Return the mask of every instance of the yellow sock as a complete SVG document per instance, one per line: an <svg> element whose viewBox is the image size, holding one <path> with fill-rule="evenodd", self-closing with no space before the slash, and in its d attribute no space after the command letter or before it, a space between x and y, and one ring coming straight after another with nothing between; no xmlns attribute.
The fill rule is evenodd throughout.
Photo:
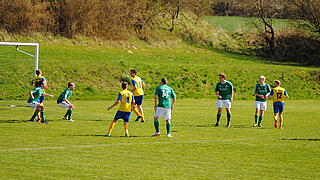
<svg viewBox="0 0 320 180"><path fill-rule="evenodd" d="M277 121L277 118L279 117L275 116L274 117L274 121Z"/></svg>
<svg viewBox="0 0 320 180"><path fill-rule="evenodd" d="M282 127L284 119L282 114L281 116L280 114L280 119L279 117L280 121L280 127Z"/></svg>
<svg viewBox="0 0 320 180"><path fill-rule="evenodd" d="M111 134L112 131L116 123L117 122L112 121L109 127L109 129L107 134Z"/></svg>
<svg viewBox="0 0 320 180"><path fill-rule="evenodd" d="M137 116L141 116L141 115L137 109L135 107L133 111Z"/></svg>
<svg viewBox="0 0 320 180"><path fill-rule="evenodd" d="M139 109L139 113L140 113L142 117L141 120L145 121L143 120L145 120L144 115L144 114L143 110L140 111Z"/></svg>

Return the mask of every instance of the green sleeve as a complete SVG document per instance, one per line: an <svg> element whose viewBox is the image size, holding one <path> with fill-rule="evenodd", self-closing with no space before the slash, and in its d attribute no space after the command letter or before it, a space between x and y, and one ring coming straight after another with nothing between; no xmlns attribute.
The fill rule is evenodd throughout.
<svg viewBox="0 0 320 180"><path fill-rule="evenodd" d="M229 83L231 92L233 90L234 90L233 84L230 82Z"/></svg>
<svg viewBox="0 0 320 180"><path fill-rule="evenodd" d="M257 86L256 84L254 91L255 95L257 92Z"/></svg>
<svg viewBox="0 0 320 180"><path fill-rule="evenodd" d="M175 99L176 97L176 95L173 89L171 87L171 98Z"/></svg>
<svg viewBox="0 0 320 180"><path fill-rule="evenodd" d="M220 90L218 88L218 84L217 82L215 89L216 92Z"/></svg>
<svg viewBox="0 0 320 180"><path fill-rule="evenodd" d="M271 91L271 89L269 85L267 83L267 93L270 93Z"/></svg>

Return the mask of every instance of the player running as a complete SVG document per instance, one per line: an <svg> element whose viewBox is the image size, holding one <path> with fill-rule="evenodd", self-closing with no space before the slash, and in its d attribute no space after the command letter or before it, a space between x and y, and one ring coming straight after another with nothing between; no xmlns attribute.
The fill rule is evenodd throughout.
<svg viewBox="0 0 320 180"><path fill-rule="evenodd" d="M289 97L288 93L287 92L284 88L280 87L281 83L279 80L275 80L274 82L275 88L272 89L270 95L270 96L273 100L274 116L274 128L277 128L278 126L278 116L280 120L280 123L279 128L282 129L284 119L283 118L284 104L284 100Z"/></svg>
<svg viewBox="0 0 320 180"><path fill-rule="evenodd" d="M41 123L48 123L45 118L45 115L44 110L45 106L41 103L40 104L40 100L41 96L48 96L53 98L54 97L53 95L45 94L43 90L45 87L45 85L43 83L39 86L41 87L36 87L30 92L30 96L27 102L28 102L28 105L34 110L35 110L33 115L30 120L30 121L34 121L34 119L39 113L40 111L41 117Z"/></svg>
<svg viewBox="0 0 320 180"><path fill-rule="evenodd" d="M122 84L122 88L123 90L118 93L118 97L116 101L112 106L108 107L108 110L112 109L115 106L120 103L120 106L114 118L109 127L109 129L106 135L104 136L110 136L111 133L116 123L119 119L123 119L124 121L125 136L128 137L129 137L128 127L128 123L130 118L131 112L132 112L134 107L135 101L133 93L128 90L128 84L127 82L123 82Z"/></svg>
<svg viewBox="0 0 320 180"><path fill-rule="evenodd" d="M226 74L224 73L220 73L219 76L220 82L218 83L217 84L215 88L215 92L217 96L218 100L216 106L218 108L217 117L217 121L215 125L217 127L219 126L221 115L222 110L223 106L226 108L227 114L227 123L226 127L230 127L231 119L231 104L233 100L234 93L234 89L232 83L226 80Z"/></svg>
<svg viewBox="0 0 320 180"><path fill-rule="evenodd" d="M35 78L31 81L31 85L35 87L35 88L37 87L41 87L42 84L44 84L44 87L46 90L47 86L47 82L45 77L43 76L42 75L42 71L39 69L35 71L36 75L36 77L33 77ZM40 99L39 103L40 102L42 105L43 103L45 98L43 97L45 96L41 96ZM41 120L41 116L39 112L38 116L38 120L36 121L40 121ZM43 88L43 93L45 93L44 90Z"/></svg>
<svg viewBox="0 0 320 180"><path fill-rule="evenodd" d="M167 138L168 137L172 137L171 132L171 121L170 123L171 117L171 113L174 108L174 104L176 100L176 94L175 94L173 89L167 85L168 80L166 78L162 78L161 80L162 84L156 88L155 94L154 97L154 107L155 111L154 118L154 126L156 131L157 132L151 136L160 136L159 123L158 119L162 117L163 116L166 121ZM171 101L172 98L172 103Z"/></svg>
<svg viewBox="0 0 320 180"><path fill-rule="evenodd" d="M63 91L59 96L57 100L57 102L58 106L66 110L67 110L66 114L64 115L63 120L67 120L69 122L75 122L72 119L72 113L75 107L74 107L72 103L68 100L72 93L72 92L75 88L75 83L69 82L68 84L68 88Z"/></svg>
<svg viewBox="0 0 320 180"><path fill-rule="evenodd" d="M134 106L133 112L137 115L137 117L135 121L138 121L140 118L141 120L141 122L145 122L144 111L143 113L142 104L144 96L144 92L143 88L145 85L145 84L139 76L137 76L137 71L134 69L133 68L130 72L130 74L132 78L132 83L133 87L132 91L134 95L135 101L135 105L137 105L137 110Z"/></svg>
<svg viewBox="0 0 320 180"><path fill-rule="evenodd" d="M261 83L256 84L254 93L255 93L256 98L255 99L255 109L256 107L255 116L255 124L252 126L254 127L258 126L261 127L262 119L263 121L264 112L266 111L267 107L267 101L266 103L267 98L271 91L270 86L264 82L266 80L265 76L260 76L259 78L259 82Z"/></svg>

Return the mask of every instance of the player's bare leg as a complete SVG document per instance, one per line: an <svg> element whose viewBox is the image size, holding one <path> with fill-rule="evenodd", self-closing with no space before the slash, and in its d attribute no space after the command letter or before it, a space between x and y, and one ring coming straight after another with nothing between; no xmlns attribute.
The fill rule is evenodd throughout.
<svg viewBox="0 0 320 180"><path fill-rule="evenodd" d="M274 113L274 128L277 128L278 126L278 113Z"/></svg>
<svg viewBox="0 0 320 180"><path fill-rule="evenodd" d="M124 122L123 127L124 125L125 133L125 137L129 137L128 126L128 122Z"/></svg>
<svg viewBox="0 0 320 180"><path fill-rule="evenodd" d="M230 127L231 123L231 109L230 108L226 108L227 114L227 123L226 127Z"/></svg>
<svg viewBox="0 0 320 180"><path fill-rule="evenodd" d="M215 127L218 127L220 122L221 115L222 111L222 108L218 108L217 117L217 123L216 121Z"/></svg>
<svg viewBox="0 0 320 180"><path fill-rule="evenodd" d="M143 110L142 105L137 105L138 110L141 116L141 122L145 122L145 119Z"/></svg>
<svg viewBox="0 0 320 180"><path fill-rule="evenodd" d="M281 113L279 113L279 123L280 121L279 128L282 129L283 127L283 122L284 118L283 120L283 114Z"/></svg>

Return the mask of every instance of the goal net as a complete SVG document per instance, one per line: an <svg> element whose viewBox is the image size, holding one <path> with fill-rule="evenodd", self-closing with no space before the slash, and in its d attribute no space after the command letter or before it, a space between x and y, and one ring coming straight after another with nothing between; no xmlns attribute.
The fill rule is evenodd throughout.
<svg viewBox="0 0 320 180"><path fill-rule="evenodd" d="M30 83L35 73L35 70L38 69L39 57L39 43L27 43L5 42L0 42L0 100L25 100L27 92L31 89Z"/></svg>

